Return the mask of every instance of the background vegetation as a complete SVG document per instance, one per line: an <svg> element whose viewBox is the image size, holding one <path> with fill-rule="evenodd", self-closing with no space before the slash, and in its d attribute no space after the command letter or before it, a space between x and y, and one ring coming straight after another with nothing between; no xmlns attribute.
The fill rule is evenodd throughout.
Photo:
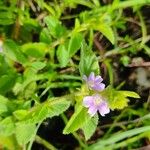
<svg viewBox="0 0 150 150"><path fill-rule="evenodd" d="M38 150L51 149L53 150L58 149L66 150L71 149L108 150L117 149L134 149L146 146L148 148L150 141L150 94L149 96L150 83L150 0L11 0L0 0L0 145L1 149L20 150L20 149L27 150L34 149ZM107 85L106 92L109 96L109 100L112 111L104 117L97 115L90 120L86 111L80 105L86 92L82 79L83 74L89 75L92 70L96 74L100 74L104 79L104 83ZM126 97L132 97L130 100Z"/></svg>

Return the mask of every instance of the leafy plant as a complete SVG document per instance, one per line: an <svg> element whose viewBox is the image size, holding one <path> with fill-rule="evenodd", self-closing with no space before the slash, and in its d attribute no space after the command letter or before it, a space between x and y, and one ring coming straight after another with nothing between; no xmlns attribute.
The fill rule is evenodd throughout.
<svg viewBox="0 0 150 150"><path fill-rule="evenodd" d="M141 138L149 139L149 98L145 101L146 96L142 93L148 93L146 88L138 85L139 76L135 67L146 67L150 65L148 61L150 56L149 43L149 27L147 17L145 11L149 8L150 0L124 0L114 0L109 3L104 1L94 0L80 0L46 1L42 0L32 1L17 0L13 1L8 0L6 1L0 1L0 148L5 149L18 150L22 149L27 150L31 150L34 142L40 143L48 149L66 149L59 143L52 140L52 144L48 141L38 135L42 125L50 118L53 122L53 117L62 118L65 124L64 128L61 132L69 137L67 134L72 134L74 138L78 141L80 149L115 149L125 147L128 149L136 148L142 146ZM150 81L148 77L149 73L145 73L146 81ZM140 57L140 61L133 62L138 57ZM136 146L133 143L139 140ZM70 147L73 149L78 145ZM140 106L136 104L140 102ZM103 133L103 128L106 128ZM130 68L134 68L129 71Z"/></svg>

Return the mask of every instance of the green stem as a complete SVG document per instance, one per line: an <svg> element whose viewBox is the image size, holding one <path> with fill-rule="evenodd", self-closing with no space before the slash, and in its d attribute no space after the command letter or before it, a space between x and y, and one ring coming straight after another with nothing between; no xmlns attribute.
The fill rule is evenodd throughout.
<svg viewBox="0 0 150 150"><path fill-rule="evenodd" d="M30 141L28 147L27 145L27 150L31 150L33 143L35 139L36 134L42 122L39 122L37 126L33 137Z"/></svg>
<svg viewBox="0 0 150 150"><path fill-rule="evenodd" d="M55 12L53 8L51 6L44 2L43 5L43 6L48 12L54 16L55 16Z"/></svg>
<svg viewBox="0 0 150 150"><path fill-rule="evenodd" d="M73 133L72 133L76 140L79 142L80 146L84 148L88 146L84 143L83 142L80 138L76 132L75 132ZM61 116L65 124L67 124L68 120L66 116L63 114L61 114Z"/></svg>
<svg viewBox="0 0 150 150"><path fill-rule="evenodd" d="M147 35L146 23L145 25L144 19L140 11L137 11L137 13L140 19L141 26L142 36L141 47L145 44Z"/></svg>
<svg viewBox="0 0 150 150"><path fill-rule="evenodd" d="M144 116L136 119L135 120L127 121L116 122L114 125L115 125L115 127L119 126L120 127L122 125L126 125L131 124L140 123L144 121L145 120L150 119L150 114L148 114ZM100 128L102 129L111 127L110 128L113 126L111 125L113 124L106 124L104 126L103 124Z"/></svg>
<svg viewBox="0 0 150 150"><path fill-rule="evenodd" d="M14 40L18 40L20 30L21 26L20 24L21 16L22 14L23 16L22 12L24 11L25 4L24 6L24 1L20 0L18 0L17 3L17 9L19 10L20 8L21 11L17 11L18 14L17 15L16 21L13 28L12 37Z"/></svg>
<svg viewBox="0 0 150 150"><path fill-rule="evenodd" d="M132 43L128 43L123 46L124 47L118 48L117 48L110 50L104 54L103 58L104 57L104 58L109 57L114 55L123 54L128 52L127 48L132 45L132 46L136 44L137 44L142 41L142 38L139 38L133 41L135 42L131 44ZM149 35L144 38L146 38L145 41L146 42L150 40L150 35ZM103 59L100 57L99 56L99 60Z"/></svg>
<svg viewBox="0 0 150 150"><path fill-rule="evenodd" d="M113 70L113 65L112 67L111 63L109 59L106 59L104 62L104 63L106 66L108 70L109 77L110 83L110 84L113 88L113 79L114 81L113 73L114 75Z"/></svg>
<svg viewBox="0 0 150 150"><path fill-rule="evenodd" d="M124 8L131 7L139 5L144 5L150 3L150 0L127 0L129 1L125 1L121 2L114 6L114 9Z"/></svg>
<svg viewBox="0 0 150 150"><path fill-rule="evenodd" d="M82 5L90 8L94 8L95 7L94 4L89 1L81 0L77 1L75 0L74 3Z"/></svg>
<svg viewBox="0 0 150 150"><path fill-rule="evenodd" d="M72 75L68 75L62 74L64 75L60 75L55 78L62 79L67 79L76 80L80 80L81 82L81 77Z"/></svg>
<svg viewBox="0 0 150 150"><path fill-rule="evenodd" d="M57 148L56 148L51 144L44 139L37 135L36 134L35 140L36 142L43 145L43 147L44 145L46 149L47 148L49 150L57 150Z"/></svg>
<svg viewBox="0 0 150 150"><path fill-rule="evenodd" d="M117 9L121 9L129 7L131 7L139 5L145 5L150 3L150 0L126 0L128 1L124 1L114 4L116 5L107 5L99 8L94 11L93 10L88 13L90 14L94 14L92 13L97 14L101 12L108 11L106 10L111 9L111 11Z"/></svg>
<svg viewBox="0 0 150 150"><path fill-rule="evenodd" d="M105 138L109 136L110 132L114 129L115 125L122 117L123 115L124 117L124 113L127 111L125 110L126 111L122 111L122 113L115 119L113 123L105 134L104 137Z"/></svg>

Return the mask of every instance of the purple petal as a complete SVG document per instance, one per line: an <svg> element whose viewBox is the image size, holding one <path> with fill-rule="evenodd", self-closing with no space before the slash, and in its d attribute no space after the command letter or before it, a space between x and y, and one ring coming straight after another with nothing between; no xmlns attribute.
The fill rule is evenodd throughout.
<svg viewBox="0 0 150 150"><path fill-rule="evenodd" d="M94 72L91 72L89 76L88 81L94 81L95 79L95 77Z"/></svg>
<svg viewBox="0 0 150 150"><path fill-rule="evenodd" d="M105 84L101 83L99 84L95 84L92 88L95 90L100 91L104 90L105 86Z"/></svg>
<svg viewBox="0 0 150 150"><path fill-rule="evenodd" d="M97 106L96 108L93 104L93 106L89 107L88 113L92 116L91 117L95 115L97 111Z"/></svg>
<svg viewBox="0 0 150 150"><path fill-rule="evenodd" d="M83 106L88 107L94 106L93 105L93 100L94 102L93 97L94 96L87 96L83 98Z"/></svg>
<svg viewBox="0 0 150 150"><path fill-rule="evenodd" d="M95 81L96 82L101 83L103 80L101 76L96 76Z"/></svg>
<svg viewBox="0 0 150 150"><path fill-rule="evenodd" d="M105 116L106 113L107 115L110 111L110 110L107 103L104 101L102 102L100 103L102 104L100 104L98 109L100 114L102 115L100 116Z"/></svg>

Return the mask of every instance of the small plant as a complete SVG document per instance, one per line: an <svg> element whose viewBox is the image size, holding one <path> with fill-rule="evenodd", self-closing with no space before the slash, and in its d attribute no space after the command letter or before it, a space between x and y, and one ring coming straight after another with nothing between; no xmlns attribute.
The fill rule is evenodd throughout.
<svg viewBox="0 0 150 150"><path fill-rule="evenodd" d="M110 2L95 0L73 0L53 1L35 0L26 1L22 0L12 1L8 0L6 1L0 1L0 146L2 149L15 150L27 150L38 149L37 143L46 148L51 150L60 149L72 149L103 150L108 149L110 150L123 148L128 149L132 149L144 146L150 138L149 109L149 97L148 92L149 84L141 84L144 82L149 83L149 63L150 53L149 42L150 38L148 29L147 8L149 8L150 0L124 0L114 0ZM75 145L68 143L62 143L58 140L44 138L42 135L50 135L52 132L47 131L48 127L60 129L64 139L66 137L78 141ZM53 119L56 117L61 120L60 128ZM142 68L144 73L139 72L138 68ZM142 139L146 139L143 145ZM72 138L68 134L74 135Z"/></svg>

